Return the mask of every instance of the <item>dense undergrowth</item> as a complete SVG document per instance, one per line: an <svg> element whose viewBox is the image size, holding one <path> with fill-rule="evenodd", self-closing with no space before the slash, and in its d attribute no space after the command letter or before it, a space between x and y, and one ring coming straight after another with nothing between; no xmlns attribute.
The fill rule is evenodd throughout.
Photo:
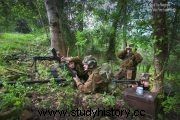
<svg viewBox="0 0 180 120"><path fill-rule="evenodd" d="M118 96L117 98L106 93L100 95L100 100L94 96L87 96L85 105L80 103L84 100L84 96L80 95L76 89L74 89L72 79L68 74L67 71L59 68L57 63L53 61L52 62L46 61L38 62L37 65L38 73L35 74L33 63L33 56L51 56L49 45L50 44L44 34L19 34L5 33L0 35L0 57L1 55L0 62L0 79L4 87L0 88L0 113L5 112L14 108L19 111L22 111L28 106L39 108L54 109L66 109L70 110L74 108L94 107L101 106L111 107L115 105L117 99L121 99L121 96ZM50 73L50 69L55 67L58 69L60 76L66 79L66 83L58 84L55 83ZM33 79L44 80L48 79L52 81L47 84L43 84L25 85L21 84L22 81L33 80ZM13 85L8 85L7 82L9 81L17 81L17 84ZM20 117L19 116L13 115L14 120Z"/></svg>
<svg viewBox="0 0 180 120"><path fill-rule="evenodd" d="M72 83L72 78L68 75L67 71L59 68L57 63L48 61L38 62L37 68L39 74L35 74L33 63L33 56L51 56L50 49L50 41L46 37L46 35L40 33L32 34L2 33L4 34L0 34L0 81L4 81L3 82L4 87L0 88L0 113L7 111L14 108L21 111L28 106L32 106L37 108L52 109L66 109L71 110L75 108L79 108L86 109L84 108L105 107L113 107L117 106L121 107L122 104L124 104L122 100L122 91L121 87L119 87L111 93L107 93L95 95L94 96L90 95L85 96L79 93L74 87ZM162 104L164 109L163 110L167 113L175 113L179 114L178 108L179 103L179 99L178 88L179 84L174 76L166 76L166 82L172 82L174 79L173 85L177 84L174 88L173 95L170 94L163 96L163 100ZM61 84L56 84L53 79L50 73L50 69L55 67L58 69L60 76L66 79L68 82ZM34 80L32 79L45 80L50 78L51 82L47 84L21 85L20 81ZM8 81L17 81L17 84L11 86L5 83ZM112 65L114 71L120 67L117 65ZM143 72L143 67L139 67L139 72ZM14 118L19 118L18 116L14 115ZM163 116L159 115L160 119ZM103 61L101 59L101 64Z"/></svg>

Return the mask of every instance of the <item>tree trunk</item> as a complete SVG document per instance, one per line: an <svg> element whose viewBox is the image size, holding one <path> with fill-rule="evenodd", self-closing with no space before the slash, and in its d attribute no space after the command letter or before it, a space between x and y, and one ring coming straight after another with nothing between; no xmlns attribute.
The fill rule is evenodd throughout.
<svg viewBox="0 0 180 120"><path fill-rule="evenodd" d="M121 9L120 4L121 4L119 0L117 6L117 11L115 12L117 12L114 18L112 25L113 30L110 36L109 41L109 45L108 49L106 53L108 54L106 54L107 56L107 60L114 60L116 57L115 52L116 36L117 28L120 17Z"/></svg>
<svg viewBox="0 0 180 120"><path fill-rule="evenodd" d="M121 9L121 14L123 17L122 21L123 25L123 39L122 48L125 49L127 45L127 0L123 0L122 3L121 7L122 11Z"/></svg>
<svg viewBox="0 0 180 120"><path fill-rule="evenodd" d="M113 25L112 25L114 30L113 31L110 36L109 41L109 46L107 52L107 60L114 60L116 58L115 51L115 44L116 34L118 21L116 19L113 23Z"/></svg>
<svg viewBox="0 0 180 120"><path fill-rule="evenodd" d="M69 19L69 18L71 15L72 14L70 8L71 10L71 5L69 4L74 4L70 1L60 0L59 4L57 5L59 9L60 12L59 13L60 18L58 18L62 21L63 21L61 25L62 27L61 26L63 33L62 33L64 37L64 40L65 38L67 44L65 45L69 47L68 48L69 50L67 51L72 51L70 52L74 51L75 47L74 49L76 41L74 30L73 32L71 29L70 24L72 24L70 20ZM69 9L65 11L65 8L67 8Z"/></svg>
<svg viewBox="0 0 180 120"><path fill-rule="evenodd" d="M164 75L164 70L165 64L167 60L168 56L167 54L168 52L168 42L167 37L166 18L166 14L165 10L160 6L163 5L167 5L167 0L153 0L153 34L155 39L156 39L154 43L154 58L155 76L153 88L153 91L157 91L162 92L163 83Z"/></svg>
<svg viewBox="0 0 180 120"><path fill-rule="evenodd" d="M51 47L56 49L56 50L60 52L61 55L66 56L66 46L62 30L62 22L59 16L59 10L57 6L59 4L58 2L60 1L56 0L45 0L45 6L47 11L47 15L48 17L50 29L51 39Z"/></svg>

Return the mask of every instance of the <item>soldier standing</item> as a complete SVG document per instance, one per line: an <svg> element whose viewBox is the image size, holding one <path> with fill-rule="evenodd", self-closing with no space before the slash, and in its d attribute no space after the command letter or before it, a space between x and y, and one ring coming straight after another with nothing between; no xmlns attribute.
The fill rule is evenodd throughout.
<svg viewBox="0 0 180 120"><path fill-rule="evenodd" d="M133 51L132 49L132 45L128 45L130 46L126 47L126 49L117 54L117 57L122 60L123 60L121 66L120 65L121 69L115 76L116 79L122 79L124 78L128 80L135 80L136 76L137 66L143 59L141 55L140 54L136 52L136 50Z"/></svg>

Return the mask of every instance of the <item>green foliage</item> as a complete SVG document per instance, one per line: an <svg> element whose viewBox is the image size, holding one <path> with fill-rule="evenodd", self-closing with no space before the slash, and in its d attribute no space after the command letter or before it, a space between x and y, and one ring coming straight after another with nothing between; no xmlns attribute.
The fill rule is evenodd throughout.
<svg viewBox="0 0 180 120"><path fill-rule="evenodd" d="M1 41L0 42L0 56L3 56L0 59L0 63L3 63L3 58L6 58L6 56L21 52L22 53L26 53L28 51L27 46L28 45L32 45L30 44L31 40L36 36L34 36L31 34L22 35L24 34L19 34L3 33L5 34L1 34L0 37Z"/></svg>
<svg viewBox="0 0 180 120"><path fill-rule="evenodd" d="M38 0L34 1L28 0L29 1L17 0L13 1L9 0L0 1L0 14L1 12L0 21L0 32L9 31L9 32L13 31L16 26L16 21L20 19L26 18L26 20L31 27L34 33L30 34L2 33L0 35L0 79L9 80L9 76L13 73L5 68L15 68L26 73L31 73L34 69L30 67L32 62L32 57L37 55L44 56L51 54L49 49L50 43L47 39L47 35L44 34L44 30L40 29L43 25L46 30L47 21L45 8L43 0ZM69 27L70 32L75 32L77 49L73 52L81 56L89 54L94 54L99 57L106 56L105 52L109 46L108 42L112 33L113 33L115 29L112 25L113 21L118 18L119 12L115 11L119 8L117 6L116 8L117 0L91 0L82 4L78 1L73 1L69 4L64 3L64 11L71 21L72 22L66 21ZM158 36L151 37L152 30L150 12L144 12L146 8L143 3L136 1L127 1L127 18L121 14L118 21L116 37L116 51L122 48L122 44L125 39L129 43L134 43L138 49L138 50L143 56L143 66L153 65L153 55L155 49L156 54L158 54L163 51L154 48L154 45L159 41L162 45L163 39L156 40ZM50 74L49 69L52 63L46 62L38 62L39 79L52 79L49 85L34 85L33 88L26 88L20 84L13 86L6 85L7 91L1 94L0 95L0 110L7 109L11 107L15 107L20 108L24 106L26 97L27 90L33 93L38 93L42 98L47 98L41 102L40 106L45 107L51 107L50 103L55 104L57 100L51 99L58 97L58 103L57 107L71 109L75 106L73 100L75 91L70 84L69 87L64 87L57 85ZM170 82L169 78L174 82L173 86L175 90L175 95L171 96L165 96L165 100L162 104L166 113L173 111L178 111L179 99L178 93L179 83L178 84L179 75L178 52L180 47L177 45L173 46L168 65L165 69L168 71L163 82ZM107 94L103 94L100 98L94 98L91 96L87 101L90 107L96 107L101 103L105 106L113 106L115 102L116 98ZM58 69L59 74L63 77L70 83L73 83L72 78L65 69ZM29 79L29 76L20 75L14 80L21 81ZM170 28L167 32L175 36L173 30L178 28L173 28L173 24L166 24ZM113 71L119 69L119 63L117 64L113 60ZM83 24L83 31L76 31L79 26ZM127 27L125 31L123 31L125 19L127 20ZM168 16L168 23L174 23L177 21L173 21L173 16L170 20ZM93 22L93 28L88 28L88 22ZM175 44L174 40L169 37L170 40ZM141 65L139 70L144 71ZM87 19L92 17L92 21ZM100 58L102 63L105 61ZM154 73L153 67L151 72ZM123 91L119 90L120 94Z"/></svg>
<svg viewBox="0 0 180 120"><path fill-rule="evenodd" d="M49 68L46 66L42 64L38 64L38 67L37 67L39 75L38 78L42 80L44 80L48 79L48 78L50 75Z"/></svg>
<svg viewBox="0 0 180 120"><path fill-rule="evenodd" d="M162 103L163 109L165 113L170 113L174 112L178 114L180 114L179 106L180 104L179 100L180 98L179 89L180 85L179 78L180 80L179 70L180 70L179 66L180 62L179 64L178 59L179 54L180 50L177 48L173 50L169 57L168 64L166 67L166 70L164 83L165 93L166 91L167 95ZM179 46L179 44L175 45L178 46Z"/></svg>
<svg viewBox="0 0 180 120"><path fill-rule="evenodd" d="M6 91L7 92L0 95L1 100L0 101L1 101L0 104L0 111L5 111L10 108L15 107L16 109L20 109L23 108L26 103L28 103L26 95L28 93L29 89L22 85L17 83L15 86L6 85L6 83L4 83Z"/></svg>
<svg viewBox="0 0 180 120"><path fill-rule="evenodd" d="M35 36L34 36L31 34L22 35L24 34L18 34L4 33L5 34L0 34L0 39L1 39L0 43L1 41L0 47L1 53L5 53L4 54L9 52L13 52L14 50L18 50L18 49L22 50L26 50L25 48L27 47L23 44L28 44L26 45L30 44L31 40L34 39Z"/></svg>
<svg viewBox="0 0 180 120"><path fill-rule="evenodd" d="M86 33L84 32L77 31L76 36L77 41L75 45L76 45L78 49L78 53L81 53L82 56L83 50L84 49L86 44L84 43L87 43Z"/></svg>
<svg viewBox="0 0 180 120"><path fill-rule="evenodd" d="M23 81L31 79L31 78L28 77L30 76L32 72L32 68L29 66L32 65L31 57L34 51L35 53L36 49L36 48L33 46L37 44L33 43L34 39L36 36L37 35L29 34L19 34L5 33L0 35L1 42L0 47L0 57L1 55L0 62L0 72L1 80L5 80L7 81L12 80ZM35 48L33 50L32 47L33 47ZM41 41L43 41L42 39ZM37 48L38 50L38 47Z"/></svg>
<svg viewBox="0 0 180 120"><path fill-rule="evenodd" d="M24 2L23 0L19 0L13 1L9 0L5 0L1 2L0 6L2 9L0 11L1 15L0 20L0 28L1 32L13 31L11 32L13 32L16 26L16 24L17 20L21 20L21 19L25 18L28 23L31 27L34 32L34 28L38 28L43 26L38 24L40 24L39 21L43 22L42 18L43 19L47 17L45 15L46 13L44 3L45 2L41 0L33 1L28 1Z"/></svg>
<svg viewBox="0 0 180 120"><path fill-rule="evenodd" d="M110 95L106 94L104 94L103 96L102 103L105 105L103 106L113 107L115 104L115 99L116 101L115 96Z"/></svg>
<svg viewBox="0 0 180 120"><path fill-rule="evenodd" d="M78 45L82 47L83 46L84 46L87 40L85 37L85 33L78 31L77 32L76 37L77 41L76 45Z"/></svg>
<svg viewBox="0 0 180 120"><path fill-rule="evenodd" d="M50 88L46 86L48 85L40 85L42 86L37 85L36 87L38 88L36 90L38 91L36 92L42 95L47 94L49 89Z"/></svg>
<svg viewBox="0 0 180 120"><path fill-rule="evenodd" d="M180 82L175 79L177 79L175 74L171 74L171 76L167 77L166 75L166 78L165 76L166 80L164 84L164 88L167 95L163 97L165 98L163 102L162 103L163 109L165 113L171 113L172 111L178 114L180 114L179 106L180 104L180 100L179 102L180 96L179 92Z"/></svg>
<svg viewBox="0 0 180 120"><path fill-rule="evenodd" d="M58 98L58 103L59 103L57 108L60 109L65 109L69 111L71 111L73 109L74 103L74 96L75 92L73 88L71 87L73 86L66 86L68 87L61 88L60 91Z"/></svg>
<svg viewBox="0 0 180 120"><path fill-rule="evenodd" d="M175 112L179 114L180 114L180 111L178 106L180 105L180 100L179 102L180 96L180 95L178 95L176 94L175 96L171 97L167 96L165 101L162 102L162 104L164 108L164 112L167 113L174 111Z"/></svg>

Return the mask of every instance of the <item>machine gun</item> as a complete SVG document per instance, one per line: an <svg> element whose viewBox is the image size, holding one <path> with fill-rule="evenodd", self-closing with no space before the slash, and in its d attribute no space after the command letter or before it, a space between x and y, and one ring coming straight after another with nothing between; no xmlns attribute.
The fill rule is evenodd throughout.
<svg viewBox="0 0 180 120"><path fill-rule="evenodd" d="M34 64L35 68L35 72L37 72L37 68L36 63L38 61L42 61L46 60L51 61L58 61L60 63L61 62L59 56L58 58L57 53L54 47L51 51L53 55L54 56L48 56L50 57L45 56L41 57L43 56L37 56L33 57L33 63L32 67Z"/></svg>
<svg viewBox="0 0 180 120"><path fill-rule="evenodd" d="M36 63L38 60L41 61L47 60L50 61L56 61L60 64L63 64L70 73L72 77L75 77L77 73L70 68L67 63L61 61L60 57L58 57L56 50L54 48L50 51L52 51L53 56L48 56L50 57L44 56L45 57L39 56L37 56L33 57L33 65L35 65L35 72L37 72L37 68ZM60 83L64 82L65 81L67 80L58 77L58 71L55 69L54 69L52 70L51 71L54 78L55 82ZM50 80L34 80L32 81L27 81L21 82L19 83L30 85L28 84L33 84L37 83L41 84L50 82ZM8 84L12 85L17 83L17 81L10 81L5 83ZM4 86L3 85L3 83L1 80L0 82L0 87Z"/></svg>
<svg viewBox="0 0 180 120"><path fill-rule="evenodd" d="M135 83L139 85L137 86L139 86L141 82L138 80L123 80L125 79L121 80L118 80L114 78L112 78L111 83L111 84L113 87L117 85L118 84L125 84L127 88L128 88L130 84L135 84Z"/></svg>
<svg viewBox="0 0 180 120"><path fill-rule="evenodd" d="M118 80L114 78L113 80L112 78L112 82L117 83L131 83L135 82L139 84L142 84L140 83L144 81L149 82L149 79L151 75L148 73L141 73L140 75L140 79L138 80Z"/></svg>
<svg viewBox="0 0 180 120"><path fill-rule="evenodd" d="M146 84L146 86L143 82L142 84L143 81L148 81L144 79L136 80L117 80L113 79L112 82L112 83L116 83L114 84L118 83L119 85L119 83L124 84L126 84L128 88L128 84L132 84L136 83L138 86L142 86L144 90L150 91L148 90L150 89L149 85Z"/></svg>
<svg viewBox="0 0 180 120"><path fill-rule="evenodd" d="M112 82L116 83L129 84L137 82L138 83L141 81L137 80L119 80L113 79Z"/></svg>
<svg viewBox="0 0 180 120"><path fill-rule="evenodd" d="M42 84L50 82L50 80L36 80L32 81L27 81L19 82L24 85L28 85L37 83ZM67 80L64 79L55 79L55 82L59 84L60 84L65 81ZM9 81L7 82L6 83L6 84L11 85L13 85L17 83L17 81ZM1 80L0 82L0 87L4 86L3 85L3 83Z"/></svg>
<svg viewBox="0 0 180 120"><path fill-rule="evenodd" d="M141 81L139 80L125 80L127 79L123 80L125 79L121 80L118 80L114 78L113 78L111 82L114 84L126 84L128 88L129 83L130 84L136 84L140 85Z"/></svg>
<svg viewBox="0 0 180 120"><path fill-rule="evenodd" d="M37 69L36 63L38 60L41 61L47 60L50 61L56 61L60 64L63 64L70 73L72 77L75 77L77 73L70 68L67 63L61 61L61 58L58 56L56 51L54 47L51 51L53 55L53 56L48 57L44 56L46 57L38 56L33 57L33 64L35 67L35 72L39 71ZM51 71L54 78L57 78L58 74L57 73L57 69L56 71L55 69Z"/></svg>

